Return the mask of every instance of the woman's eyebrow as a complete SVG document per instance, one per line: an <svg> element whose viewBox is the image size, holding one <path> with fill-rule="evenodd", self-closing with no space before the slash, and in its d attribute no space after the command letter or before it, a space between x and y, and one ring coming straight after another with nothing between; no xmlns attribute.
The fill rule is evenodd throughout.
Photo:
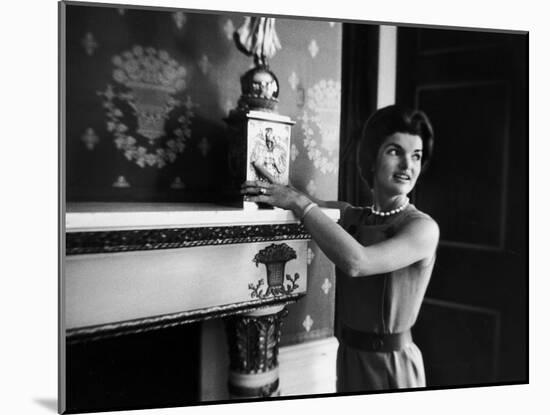
<svg viewBox="0 0 550 415"><path fill-rule="evenodd" d="M392 146L396 147L401 149L403 147L398 144L393 142L391 142L387 143L384 147L384 149L385 149Z"/></svg>
<svg viewBox="0 0 550 415"><path fill-rule="evenodd" d="M403 148L400 144L393 142L388 142L384 147L383 146L384 150L390 147L395 147L399 149L403 149ZM418 149L413 150L413 152L423 152L423 149L420 148Z"/></svg>

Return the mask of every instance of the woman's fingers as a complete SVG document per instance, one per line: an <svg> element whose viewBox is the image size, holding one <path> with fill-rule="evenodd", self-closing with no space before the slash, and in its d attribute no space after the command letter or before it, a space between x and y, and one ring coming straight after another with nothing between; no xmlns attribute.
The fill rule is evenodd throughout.
<svg viewBox="0 0 550 415"><path fill-rule="evenodd" d="M264 188L252 188L248 189L242 189L240 190L240 194L247 195L262 195L271 196L272 194L271 192Z"/></svg>
<svg viewBox="0 0 550 415"><path fill-rule="evenodd" d="M273 184L264 181L256 180L254 181L246 181L241 185L244 186L250 186L263 187L268 188L273 187Z"/></svg>
<svg viewBox="0 0 550 415"><path fill-rule="evenodd" d="M247 196L246 200L252 202L256 202L263 203L272 204L272 200L271 200L270 196L266 195L255 195L253 196Z"/></svg>
<svg viewBox="0 0 550 415"><path fill-rule="evenodd" d="M257 181L248 181L243 184L240 193L244 195L246 201L264 203L285 209L289 209L297 193L292 191L289 187L278 184L273 184Z"/></svg>
<svg viewBox="0 0 550 415"><path fill-rule="evenodd" d="M248 192L253 193L267 193L267 192L271 193L271 191L274 187L275 186L270 183L259 181L245 181L241 186L241 193L244 193Z"/></svg>

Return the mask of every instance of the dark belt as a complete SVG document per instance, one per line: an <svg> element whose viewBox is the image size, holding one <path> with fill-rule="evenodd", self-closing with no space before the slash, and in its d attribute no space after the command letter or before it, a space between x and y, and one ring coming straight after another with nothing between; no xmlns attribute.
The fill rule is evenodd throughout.
<svg viewBox="0 0 550 415"><path fill-rule="evenodd" d="M388 352L401 350L403 347L412 342L412 335L410 330L398 333L379 334L359 331L342 325L341 332L341 341L347 345L353 348L365 351L374 352Z"/></svg>

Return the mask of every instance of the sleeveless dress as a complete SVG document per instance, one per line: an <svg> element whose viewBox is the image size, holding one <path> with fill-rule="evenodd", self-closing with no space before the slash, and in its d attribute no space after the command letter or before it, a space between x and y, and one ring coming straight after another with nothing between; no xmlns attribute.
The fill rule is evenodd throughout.
<svg viewBox="0 0 550 415"><path fill-rule="evenodd" d="M337 392L350 392L419 387L425 387L425 379L422 355L417 346L411 342L398 351L378 352L359 350L345 344L341 339L341 327L345 326L359 331L379 334L398 333L408 330L414 325L430 279L435 259L435 253L431 260L418 263L384 274L352 278L336 268L336 313L335 332L340 341L337 356ZM342 226L364 246L368 246L390 238L401 228L415 218L425 218L432 219L409 204L405 210L392 216L382 217L372 214L370 208L347 207L343 213Z"/></svg>

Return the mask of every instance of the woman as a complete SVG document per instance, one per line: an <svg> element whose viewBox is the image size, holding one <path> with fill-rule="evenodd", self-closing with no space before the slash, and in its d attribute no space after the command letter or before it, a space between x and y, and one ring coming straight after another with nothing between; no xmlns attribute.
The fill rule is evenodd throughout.
<svg viewBox="0 0 550 415"><path fill-rule="evenodd" d="M373 205L368 207L354 207L344 202L325 202L314 199L289 187L261 181L245 182L241 190L251 201L262 202L293 211L328 258L333 261L337 268L336 333L339 343L337 358L337 392L346 392L418 387L426 386L421 352L412 341L410 330L415 322L432 272L439 235L439 228L433 219L410 204L407 195L412 191L421 172L426 166L432 152L433 142L432 128L426 115L420 111L390 106L376 111L367 121L357 148L357 162L361 175L372 189ZM341 226L326 216L318 206L337 208L341 211ZM257 166L258 170L269 179L269 174Z"/></svg>

